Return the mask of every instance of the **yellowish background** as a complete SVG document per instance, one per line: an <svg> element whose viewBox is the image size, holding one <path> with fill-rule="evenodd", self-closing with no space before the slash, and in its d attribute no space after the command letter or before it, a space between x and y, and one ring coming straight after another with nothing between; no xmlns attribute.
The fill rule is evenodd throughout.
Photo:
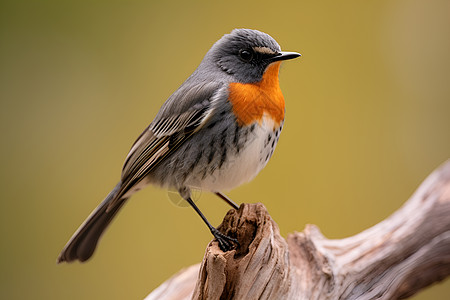
<svg viewBox="0 0 450 300"><path fill-rule="evenodd" d="M271 34L285 50L302 52L303 58L283 64L280 82L287 102L287 119L276 154L267 167L252 183L228 193L236 202L263 202L279 225L283 234L303 229L306 223L317 224L328 238L340 238L355 234L377 223L399 208L428 174L450 156L450 1L373 1L164 1L10 1L0 3L0 117L2 137L0 179L0 299L140 299L180 269L200 261L211 235L191 208L180 208L173 204L165 191L149 188L135 195L104 237L93 259L85 264L55 265L56 256L72 233L115 184L119 177L123 161L133 141L152 119L163 102L196 67L210 46L224 34L237 27L255 28ZM197 202L214 224L219 224L229 207L213 196L202 192ZM450 284L448 280L419 293L414 299L450 299Z"/></svg>

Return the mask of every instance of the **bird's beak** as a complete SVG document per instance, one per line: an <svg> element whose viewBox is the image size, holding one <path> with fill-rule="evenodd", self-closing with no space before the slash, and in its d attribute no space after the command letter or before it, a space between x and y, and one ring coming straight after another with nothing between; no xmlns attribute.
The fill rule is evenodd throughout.
<svg viewBox="0 0 450 300"><path fill-rule="evenodd" d="M301 54L294 52L279 52L276 54L268 60L272 63L273 62L287 60L293 59L298 57L302 55Z"/></svg>

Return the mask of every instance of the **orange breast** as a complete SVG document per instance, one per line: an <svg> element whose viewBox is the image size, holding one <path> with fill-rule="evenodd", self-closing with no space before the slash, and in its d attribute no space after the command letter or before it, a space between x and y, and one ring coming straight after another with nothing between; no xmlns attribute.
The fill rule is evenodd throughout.
<svg viewBox="0 0 450 300"><path fill-rule="evenodd" d="M279 86L278 75L281 62L270 64L264 74L262 80L258 83L245 84L241 83L231 83L229 89L229 99L232 105L233 111L237 118L238 123L241 125L248 125L254 122L261 122L264 114L265 113L273 118L276 127L284 120L285 108L285 102Z"/></svg>

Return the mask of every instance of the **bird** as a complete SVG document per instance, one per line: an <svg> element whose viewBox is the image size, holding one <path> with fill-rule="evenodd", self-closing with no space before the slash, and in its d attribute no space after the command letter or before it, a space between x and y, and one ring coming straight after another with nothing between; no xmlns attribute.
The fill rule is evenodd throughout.
<svg viewBox="0 0 450 300"><path fill-rule="evenodd" d="M214 193L235 209L239 209L237 205L223 193L252 180L265 166L273 154L283 126L285 114L285 101L279 85L279 72L281 62L299 57L299 53L282 51L278 43L269 35L258 30L246 29L235 29L222 36L208 51L197 68L163 104L151 123L139 136L131 148L125 160L119 182L107 196L87 218L69 240L57 258L57 263L78 261L84 262L92 256L100 238L118 212L133 194L148 185L152 185L177 191L182 198L188 202L203 220L223 251L227 251L238 245L237 240L218 231L207 219L193 201L191 194L196 189Z"/></svg>

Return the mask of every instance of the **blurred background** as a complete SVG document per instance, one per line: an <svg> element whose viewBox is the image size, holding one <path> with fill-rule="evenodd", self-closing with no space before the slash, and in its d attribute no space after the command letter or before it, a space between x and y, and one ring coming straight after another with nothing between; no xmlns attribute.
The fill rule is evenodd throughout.
<svg viewBox="0 0 450 300"><path fill-rule="evenodd" d="M163 102L191 73L214 42L234 28L252 28L270 33L285 50L302 52L302 58L283 64L280 78L287 105L286 121L277 151L265 170L251 183L236 189L228 194L236 202L263 202L284 234L302 230L307 223L317 224L328 238L341 238L353 235L381 221L401 206L430 172L450 157L450 2L445 0L361 1L228 1L224 2L196 1L14 1L0 2L0 120L1 124L0 213L0 299L141 299L181 268L200 262L211 236L199 217L191 209L175 205L166 191L150 187L135 195L104 236L94 256L88 263L56 265L57 255L77 227L118 181L123 161L135 139L150 122ZM207 193L198 193L198 204L213 224L218 225L229 208L221 200ZM448 279L416 295L413 299L450 299L450 283Z"/></svg>

